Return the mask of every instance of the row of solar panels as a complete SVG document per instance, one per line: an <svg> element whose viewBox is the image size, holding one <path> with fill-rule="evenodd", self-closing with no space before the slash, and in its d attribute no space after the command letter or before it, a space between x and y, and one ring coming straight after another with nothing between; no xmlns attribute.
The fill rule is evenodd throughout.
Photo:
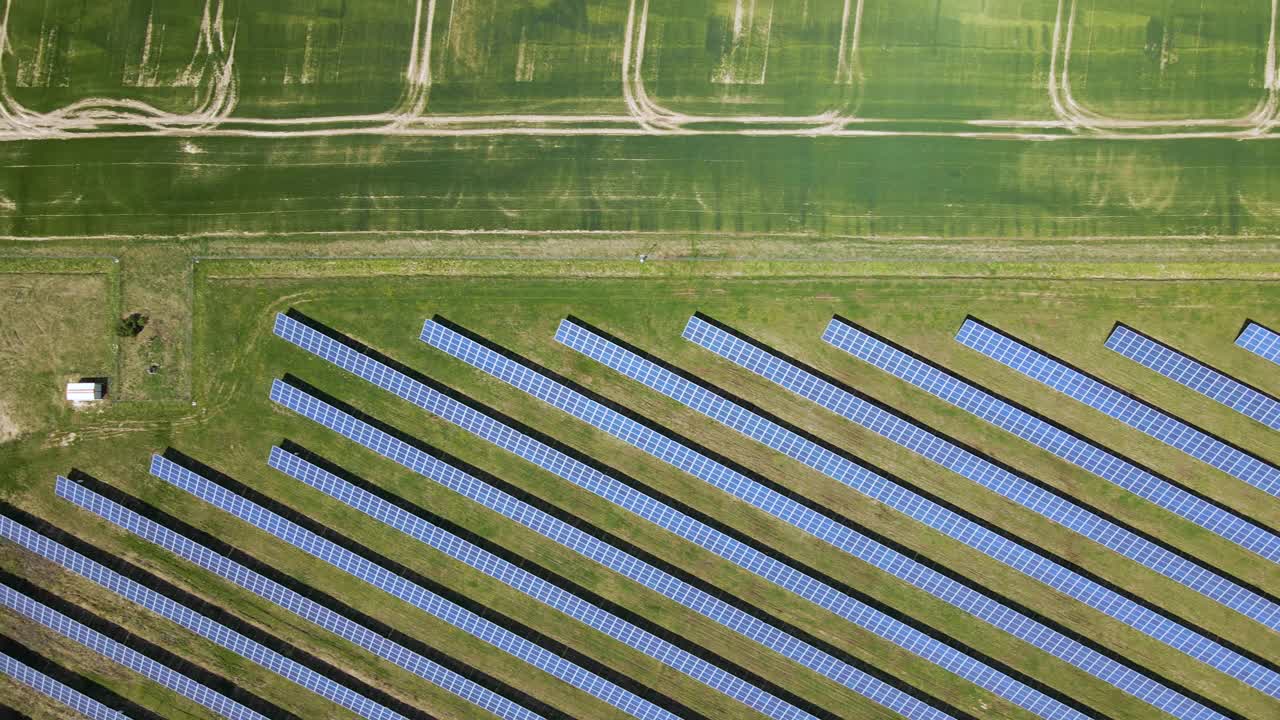
<svg viewBox="0 0 1280 720"><path fill-rule="evenodd" d="M644 497L628 498L633 491L620 484L614 488L600 471L580 463L528 438L521 439L518 432L451 399L439 392L291 318L282 315L277 321L277 333L304 348L430 411L623 506L634 498L636 514L651 514L652 500ZM484 369L509 382L524 369L494 352L478 362L460 347L459 336L429 322L424 329L423 339ZM1275 673L1256 662L1216 646L1213 642L1192 633L1192 641L1202 643L1221 655L1201 654L1200 659L1220 660L1221 669L1257 683L1265 691L1275 692ZM542 399L565 394L555 389L554 383L543 378L530 380L524 388ZM632 424L614 433L626 440L644 434L642 426ZM1186 628L1179 628L1164 637L1189 648ZM663 459L681 456L681 450L647 448ZM599 412L597 408L578 415L609 431L608 421L596 423L590 416ZM1130 675L1127 685L1131 688L1146 684ZM993 687L1009 696L1016 694L993 682ZM1162 618L1142 608L1137 609L1158 622ZM1179 707L1180 699L1170 698L1169 708ZM665 518L658 514L649 518L662 525ZM279 384L277 392L287 394ZM678 532L680 525L668 526Z"/></svg>
<svg viewBox="0 0 1280 720"><path fill-rule="evenodd" d="M1045 718L1086 717L1079 709L954 649L852 597L638 493L601 472L507 426L287 316L279 316L275 332L282 337L505 448L654 521L776 583ZM508 496L292 386L276 382L273 399L592 558L649 587L909 717L947 717L947 713L649 565ZM689 675L770 717L813 717L810 713L541 579L277 447L270 465L429 545ZM272 513L159 456L153 462L153 474L485 640L636 717L675 717L671 712L487 622L395 574ZM421 339L706 481L744 498L796 525L798 519L829 523L805 528L864 559L876 543L867 537L845 547L831 535L849 531L826 518L804 517L806 509L700 453L438 323L427 322ZM385 639L369 640L369 631L245 568L74 483L59 478L58 494L468 699L502 717L539 717L533 712ZM557 339L731 426L746 421L746 434L829 474L844 459L807 439L797 446L787 430L731 402L709 411L697 404L707 390L576 324L565 322ZM1216 712L1097 653L1046 628L1019 634L1012 625L1003 628L1179 717L1218 717ZM768 353L697 317L685 336L795 389L795 379L822 382L792 364L781 374L769 369ZM1206 640L1175 626L1162 639L1276 697L1275 673ZM282 674L367 717L400 717L349 690L331 686L277 661ZM945 577L925 567L909 568L910 561L881 546L876 564L946 599ZM205 688L170 677L166 685L210 707L221 699L225 717L256 717L234 713L245 709ZM851 326L832 322L827 340L849 351ZM998 626L1008 621L1008 607L984 615L981 599L966 609ZM161 666L149 668L153 679L166 677ZM270 656L248 656L273 669ZM841 413L830 394L820 402ZM1137 617L1150 612L1131 602ZM134 657L132 669L146 666Z"/></svg>

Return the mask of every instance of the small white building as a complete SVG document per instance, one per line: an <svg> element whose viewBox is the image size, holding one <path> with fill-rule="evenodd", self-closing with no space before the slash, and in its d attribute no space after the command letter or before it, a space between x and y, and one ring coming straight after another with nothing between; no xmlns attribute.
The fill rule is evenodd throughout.
<svg viewBox="0 0 1280 720"><path fill-rule="evenodd" d="M104 393L104 389L102 383L92 382L69 382L66 387L66 398L68 402L75 403L84 403L97 401L103 399Z"/></svg>

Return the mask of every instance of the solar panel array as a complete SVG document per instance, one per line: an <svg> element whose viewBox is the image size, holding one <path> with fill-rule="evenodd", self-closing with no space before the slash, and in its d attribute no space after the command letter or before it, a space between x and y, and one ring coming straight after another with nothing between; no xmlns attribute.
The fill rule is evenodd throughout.
<svg viewBox="0 0 1280 720"><path fill-rule="evenodd" d="M911 356L878 339L834 318L823 335L825 341L873 365L993 424L1182 517L1186 518L1275 562L1280 560L1280 537L1238 516L1159 478L1100 447L1078 437L1051 422L1041 419L970 384Z"/></svg>
<svg viewBox="0 0 1280 720"><path fill-rule="evenodd" d="M675 533L736 562L750 551L763 563L767 557L664 505L616 480L462 404L289 318L276 322L276 332L295 343L453 423L548 470ZM1079 643L1040 624L923 565L864 537L860 542L841 542L840 548L1030 643L1178 717L1222 717L1216 712ZM366 435L368 427L353 431L347 417L326 405L314 410L315 398L299 401L297 389L276 381L272 398L306 408L316 420L376 450L381 446L404 452L402 445L395 446L391 437ZM818 536L827 539L847 529L819 516L830 525ZM709 539L722 539L726 550L708 543ZM769 493L768 489L756 485L750 493ZM810 579L811 587L820 589L820 584ZM600 341L607 351L610 343ZM802 505L797 511L808 512Z"/></svg>
<svg viewBox="0 0 1280 720"><path fill-rule="evenodd" d="M1280 621L1280 607L1217 576L997 466L696 317L691 320L684 336L697 344L919 454L1107 546L1274 628ZM941 506L879 476L825 448L735 405L739 414L727 424L817 470L876 499L1124 623L1268 693L1280 696L1280 675L1206 637ZM728 407L732 404L677 376L673 387L692 386Z"/></svg>
<svg viewBox="0 0 1280 720"><path fill-rule="evenodd" d="M639 423L438 323L427 321L421 336L422 340L447 353L670 464L681 470L714 483L751 483L748 479L706 456ZM844 617L992 692L1046 718L1083 717L1079 712L981 662L921 633L873 608L792 569L783 574L773 567L765 574L757 567L750 569ZM782 563L772 560L777 566L786 567Z"/></svg>
<svg viewBox="0 0 1280 720"><path fill-rule="evenodd" d="M1269 360L1274 363L1280 364L1280 335L1259 324L1249 322L1236 340L1236 345Z"/></svg>
<svg viewBox="0 0 1280 720"><path fill-rule="evenodd" d="M1079 643L915 561L874 542L833 521L758 484L747 482L722 485L723 489L837 547L876 566L1081 669L1172 714L1182 717L1217 716L1214 712ZM557 338L563 343L620 372L683 403L706 408L708 416L734 423L743 419L764 432L760 437L783 438L786 451L814 450L803 439L609 341L567 320L561 326ZM854 465L851 469L866 473L866 479L895 489L886 480ZM837 455L834 459L826 462L844 462Z"/></svg>
<svg viewBox="0 0 1280 720"><path fill-rule="evenodd" d="M773 718L789 719L813 718L813 716L698 657L449 532L434 525L280 448L273 448L269 462L272 467L433 548L677 670L740 702Z"/></svg>
<svg viewBox="0 0 1280 720"><path fill-rule="evenodd" d="M677 716L604 678L374 563L283 518L160 456L153 456L152 474L395 597L424 611L640 720L676 720Z"/></svg>
<svg viewBox="0 0 1280 720"><path fill-rule="evenodd" d="M14 611L159 684L230 720L266 720L263 716L218 692L122 644L4 584L0 584L0 603Z"/></svg>
<svg viewBox="0 0 1280 720"><path fill-rule="evenodd" d="M1220 470L1273 495L1280 496L1280 469L1227 444L1168 415L1145 403L1130 397L972 319L966 319L955 339L961 343L1015 370Z"/></svg>
<svg viewBox="0 0 1280 720"><path fill-rule="evenodd" d="M1280 429L1280 402L1169 347L1153 340L1123 325L1117 325L1105 343L1106 347L1154 371L1274 429Z"/></svg>
<svg viewBox="0 0 1280 720"><path fill-rule="evenodd" d="M105 705L5 654L0 652L0 672L18 682L31 688L92 720L129 720L128 716Z"/></svg>
<svg viewBox="0 0 1280 720"><path fill-rule="evenodd" d="M123 576L4 516L0 516L0 535L27 549L76 573L234 653L251 661L369 720L405 720L403 716L252 640L247 637Z"/></svg>
<svg viewBox="0 0 1280 720"><path fill-rule="evenodd" d="M475 704L506 720L539 720L541 716L436 663L204 546L136 513L85 487L60 477L55 488L58 495L118 526L260 596L406 670ZM256 713L249 715L234 715L223 712L228 718L259 717Z"/></svg>
<svg viewBox="0 0 1280 720"><path fill-rule="evenodd" d="M601 543L592 543L582 533L491 489L466 487L464 473L452 474L426 454L285 383L276 380L271 390L273 400L312 420L523 523L542 517L555 539L766 646L910 719L937 720L949 715L860 670L677 581L667 582L663 575ZM767 572L787 573L786 567L663 504L586 465L444 395L283 315L277 318L276 334L488 441L701 546L771 580Z"/></svg>

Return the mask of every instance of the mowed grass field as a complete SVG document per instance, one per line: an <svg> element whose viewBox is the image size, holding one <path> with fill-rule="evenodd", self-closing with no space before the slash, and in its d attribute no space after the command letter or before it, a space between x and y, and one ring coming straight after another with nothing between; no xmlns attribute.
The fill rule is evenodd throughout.
<svg viewBox="0 0 1280 720"><path fill-rule="evenodd" d="M577 356L551 340L558 320L571 313L797 425L1018 537L1062 556L1171 615L1185 619L1263 657L1275 656L1271 633L946 471L750 376L678 338L688 315L699 309L1183 551L1273 593L1280 590L1275 567L823 345L818 336L832 314L842 314L1265 523L1278 523L1275 501L1152 440L1041 390L950 340L969 312L1146 397L1277 462L1271 432L1197 395L1150 377L1100 346L1114 321L1123 320L1274 392L1277 378L1265 362L1230 345L1244 316L1275 324L1278 294L1272 281L1098 281L1053 279L753 277L759 265L652 263L636 277L573 277L573 264L359 262L205 260L196 279L193 381L197 406L115 404L98 413L59 420L2 449L5 500L148 570L414 706L443 717L477 717L465 703L69 506L52 495L53 477L76 469L121 489L451 656L576 717L617 717L617 711L147 476L148 455L172 447L498 613L515 619L708 717L749 717L745 708L443 556L413 544L264 466L270 445L289 440L698 645L730 659L839 717L891 717L880 707L693 614L309 422L272 406L266 395L271 379L288 374L728 592L973 717L1029 717L1023 712L888 643L349 376L270 335L273 313L294 308L734 529L831 576L918 623L1003 662L1109 718L1154 718L1154 709L856 560L825 549L801 533L417 342L421 321L437 313L783 485L1019 603L1243 717L1267 717L1276 702L1149 639ZM128 607L101 590L9 547L4 567L304 717L346 717L308 694ZM198 710L165 702L68 648L67 665L172 718ZM581 264L580 274L636 274L635 263Z"/></svg>

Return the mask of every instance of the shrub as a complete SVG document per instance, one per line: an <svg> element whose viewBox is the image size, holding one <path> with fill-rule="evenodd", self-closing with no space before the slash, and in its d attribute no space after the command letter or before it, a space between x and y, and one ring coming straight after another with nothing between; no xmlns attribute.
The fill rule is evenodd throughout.
<svg viewBox="0 0 1280 720"><path fill-rule="evenodd" d="M141 333L148 323L148 317L140 313L132 313L118 322L117 333L120 337L135 337Z"/></svg>

